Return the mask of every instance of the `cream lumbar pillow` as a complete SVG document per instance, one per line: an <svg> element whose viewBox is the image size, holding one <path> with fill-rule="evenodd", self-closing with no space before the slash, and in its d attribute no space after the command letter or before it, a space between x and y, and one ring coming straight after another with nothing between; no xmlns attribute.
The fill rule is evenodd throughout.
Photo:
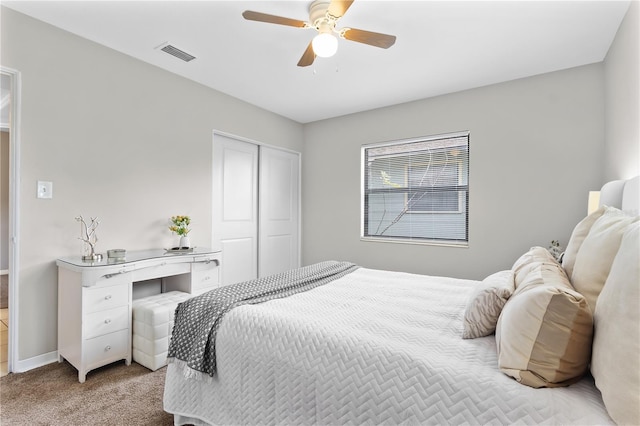
<svg viewBox="0 0 640 426"><path fill-rule="evenodd" d="M503 307L515 289L513 272L509 270L497 272L487 277L479 284L473 290L469 298L464 312L463 321L463 331L462 338L469 339L486 336L494 333L498 319Z"/></svg>
<svg viewBox="0 0 640 426"><path fill-rule="evenodd" d="M597 387L601 392L604 403L611 417L618 424L640 425L640 223L630 225L623 236L620 247L611 267L610 273L597 301L594 317L595 328L591 369Z"/></svg>
<svg viewBox="0 0 640 426"><path fill-rule="evenodd" d="M603 287L614 259L617 253L623 233L631 223L637 222L640 218L629 216L618 209L606 206L603 215L595 221L577 253L572 275L570 277L572 284L577 291L584 295L593 313L598 296Z"/></svg>
<svg viewBox="0 0 640 426"><path fill-rule="evenodd" d="M539 263L532 268L506 303L499 318L496 329L496 338L499 368L506 374L514 378L521 383L535 388L565 386L577 381L587 369L590 357L593 327L592 316L585 298L573 289L562 267L547 263Z"/></svg>
<svg viewBox="0 0 640 426"><path fill-rule="evenodd" d="M566 271L568 278L572 276L574 266L577 254L584 240L588 234L595 221L603 215L605 210L605 206L601 206L600 208L593 212L578 223L575 227L565 250L562 260L562 265Z"/></svg>

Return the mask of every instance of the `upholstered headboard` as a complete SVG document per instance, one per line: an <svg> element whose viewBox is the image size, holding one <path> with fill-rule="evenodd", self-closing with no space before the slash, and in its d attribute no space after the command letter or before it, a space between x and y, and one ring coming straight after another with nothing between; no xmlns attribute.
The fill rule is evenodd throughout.
<svg viewBox="0 0 640 426"><path fill-rule="evenodd" d="M640 211L640 176L637 176L628 180L619 180L608 182L602 187L600 195L600 205L605 205L615 207L633 215L638 215Z"/></svg>
<svg viewBox="0 0 640 426"><path fill-rule="evenodd" d="M594 333L590 365L590 370L609 414L616 423L640 425L640 411L637 406L640 393L640 316L640 264L640 224L638 216L640 201L640 177L610 182L602 186L599 203L622 210L626 215L614 209L599 209L586 218L594 219L575 255L571 278L571 283L575 290L587 298L590 306L596 306L593 313ZM589 301L595 295L595 302Z"/></svg>

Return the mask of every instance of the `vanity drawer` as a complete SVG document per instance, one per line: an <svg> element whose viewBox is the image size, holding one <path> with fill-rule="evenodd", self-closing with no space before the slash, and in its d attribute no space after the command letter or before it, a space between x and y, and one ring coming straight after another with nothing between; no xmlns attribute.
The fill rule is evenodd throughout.
<svg viewBox="0 0 640 426"><path fill-rule="evenodd" d="M206 263L205 261L201 263L195 263L192 265L191 276L192 284L191 288L192 292L197 293L219 287L219 268L215 262Z"/></svg>
<svg viewBox="0 0 640 426"><path fill-rule="evenodd" d="M129 306L127 305L118 308L96 312L86 315L83 322L84 336L86 338L91 338L117 331L129 328Z"/></svg>
<svg viewBox="0 0 640 426"><path fill-rule="evenodd" d="M85 360L84 365L88 366L87 371L98 365L103 365L108 362L129 357L130 337L130 330L126 329L90 339L84 340L84 348Z"/></svg>
<svg viewBox="0 0 640 426"><path fill-rule="evenodd" d="M116 308L117 307L129 305L129 285L114 285L116 286L100 287L87 287L83 288L83 307L85 313L89 313Z"/></svg>
<svg viewBox="0 0 640 426"><path fill-rule="evenodd" d="M125 270L127 269L123 267L119 269L113 269L105 273L101 273L89 287L109 286L122 285L130 285L132 281L132 273Z"/></svg>
<svg viewBox="0 0 640 426"><path fill-rule="evenodd" d="M141 266L132 273L133 281L142 281L176 275L189 273L190 269L188 263L175 263L178 259L167 259L167 260L158 265L146 266Z"/></svg>

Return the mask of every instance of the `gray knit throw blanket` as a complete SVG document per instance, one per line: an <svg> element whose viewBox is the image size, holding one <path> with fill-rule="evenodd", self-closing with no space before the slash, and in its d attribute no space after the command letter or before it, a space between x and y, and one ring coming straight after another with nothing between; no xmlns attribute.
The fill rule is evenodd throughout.
<svg viewBox="0 0 640 426"><path fill-rule="evenodd" d="M215 376L216 371L216 335L224 315L232 308L246 304L255 304L286 297L309 290L339 278L357 269L356 265L347 262L327 261L266 277L222 287L185 301L176 307L173 332L168 352L168 361L181 360L189 369Z"/></svg>

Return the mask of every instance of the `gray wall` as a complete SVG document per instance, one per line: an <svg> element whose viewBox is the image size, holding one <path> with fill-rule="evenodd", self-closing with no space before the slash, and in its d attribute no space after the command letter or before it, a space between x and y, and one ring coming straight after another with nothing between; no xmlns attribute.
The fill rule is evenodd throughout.
<svg viewBox="0 0 640 426"><path fill-rule="evenodd" d="M2 65L22 72L21 185L21 239L19 297L19 361L57 350L57 276L55 258L80 254L79 228L73 217L79 215L100 217L98 251L116 248L136 249L174 246L177 240L167 228L169 216L186 213L192 217L191 242L198 247L211 245L212 133L214 129L298 151L302 150L302 125L30 18L2 7ZM35 199L37 180L53 181L53 200Z"/></svg>
<svg viewBox="0 0 640 426"><path fill-rule="evenodd" d="M605 154L605 180L626 179L640 174L640 17L640 2L633 1L619 29L605 60L605 141L606 147Z"/></svg>
<svg viewBox="0 0 640 426"><path fill-rule="evenodd" d="M602 182L602 157L604 150L604 103L603 64L595 64L567 70L309 124L305 126L305 153L303 165L304 222L303 262L307 264L330 258L350 260L367 267L479 279L497 270L509 268L517 257L533 245L547 246L555 238L566 244L575 223L585 215L588 190L599 188ZM469 248L367 242L360 241L360 150L361 144L470 130L470 153Z"/></svg>

